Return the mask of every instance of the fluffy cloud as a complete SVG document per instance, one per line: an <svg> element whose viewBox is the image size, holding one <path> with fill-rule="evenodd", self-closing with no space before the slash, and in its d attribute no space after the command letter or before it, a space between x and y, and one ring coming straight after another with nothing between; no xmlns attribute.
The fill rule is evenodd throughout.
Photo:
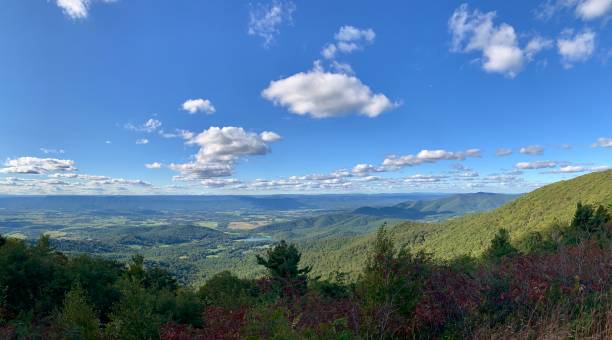
<svg viewBox="0 0 612 340"><path fill-rule="evenodd" d="M232 186L234 186L241 183L242 182L236 179L206 179L200 182L204 187L211 188L222 188Z"/></svg>
<svg viewBox="0 0 612 340"><path fill-rule="evenodd" d="M519 152L522 154L533 155L540 155L544 152L544 148L542 146L536 145L530 145L532 146L522 147Z"/></svg>
<svg viewBox="0 0 612 340"><path fill-rule="evenodd" d="M451 51L468 53L476 51L480 51L483 57L482 66L486 72L499 73L511 78L515 77L523 68L526 61L530 61L540 51L551 46L548 41L540 37L533 38L524 50L519 45L517 35L513 27L505 23L498 25L492 23L497 13L493 12L482 13L478 9L470 12L467 4L462 4L452 15L448 23L449 28L452 35L452 42Z"/></svg>
<svg viewBox="0 0 612 340"><path fill-rule="evenodd" d="M145 167L149 169L158 169L162 167L162 164L158 162L152 162L154 163L149 163L145 164Z"/></svg>
<svg viewBox="0 0 612 340"><path fill-rule="evenodd" d="M534 169L553 168L557 166L558 164L557 162L551 161L536 161L534 162L520 162L515 165L516 168L521 170Z"/></svg>
<svg viewBox="0 0 612 340"><path fill-rule="evenodd" d="M180 129L176 129L175 132L166 132L163 130L159 130L159 134L164 138L180 138L185 140L189 140L192 139L195 134L193 132L186 130Z"/></svg>
<svg viewBox="0 0 612 340"><path fill-rule="evenodd" d="M426 163L433 163L442 160L464 160L468 157L481 157L480 149L470 149L463 151L453 152L441 149L435 150L429 150L425 149L420 151L417 155L409 155L401 156L391 155L384 159L383 163L383 167L390 170L400 169L407 166L414 166Z"/></svg>
<svg viewBox="0 0 612 340"><path fill-rule="evenodd" d="M125 123L125 128L129 130L141 132L146 132L150 133L155 131L159 129L162 125L162 122L156 119L152 118L144 122L143 124L139 125L134 125L130 123L126 124Z"/></svg>
<svg viewBox="0 0 612 340"><path fill-rule="evenodd" d="M377 167L370 164L358 164L352 168L351 172L358 176L367 176L372 173L380 172L384 172L388 170L387 169L383 167Z"/></svg>
<svg viewBox="0 0 612 340"><path fill-rule="evenodd" d="M65 152L65 150L61 149L54 149L44 148L40 148L40 151L45 154L64 154Z"/></svg>
<svg viewBox="0 0 612 340"><path fill-rule="evenodd" d="M447 178L445 177L447 176L433 175L427 175L418 174L410 176L409 176L404 179L404 182L409 183L423 183L440 182Z"/></svg>
<svg viewBox="0 0 612 340"><path fill-rule="evenodd" d="M593 54L595 47L595 33L591 31L583 31L585 32L575 34L570 30L563 33L561 38L557 39L557 44L558 52L561 56L563 65L567 68L571 67L576 63L585 61Z"/></svg>
<svg viewBox="0 0 612 340"><path fill-rule="evenodd" d="M204 180L209 178L230 176L233 172L236 162L239 158L254 155L265 155L271 151L267 143L280 140L281 136L273 132L267 131L260 134L246 132L242 127L211 127L187 140L187 145L196 145L201 148L194 157L194 161L189 163L179 164L170 164L170 168L181 173L175 178L181 180Z"/></svg>
<svg viewBox="0 0 612 340"><path fill-rule="evenodd" d="M506 148L498 148L496 151L496 155L501 157L506 156L508 156L512 154L512 149Z"/></svg>
<svg viewBox="0 0 612 340"><path fill-rule="evenodd" d="M66 15L73 19L84 19L88 16L89 8L93 2L111 3L117 0L56 0L57 6L61 8L65 15Z"/></svg>
<svg viewBox="0 0 612 340"><path fill-rule="evenodd" d="M382 93L375 94L356 77L341 73L333 73L324 71L316 64L313 70L306 72L301 72L283 79L270 82L269 86L262 91L262 96L276 104L288 107L289 111L299 115L309 115L315 118L321 118L336 117L348 114L355 113L369 117L376 117L386 110L390 110L398 105L392 102Z"/></svg>
<svg viewBox="0 0 612 340"><path fill-rule="evenodd" d="M584 20L591 20L603 17L612 10L612 0L546 0L536 11L536 16L541 19L546 20L550 19L554 14L564 9L573 9L576 16Z"/></svg>
<svg viewBox="0 0 612 340"><path fill-rule="evenodd" d="M137 139L135 143L139 145L144 145L149 143L149 140L145 138L141 139Z"/></svg>
<svg viewBox="0 0 612 340"><path fill-rule="evenodd" d="M194 114L198 112L202 112L208 114L213 114L216 110L210 100L206 99L199 98L197 99L189 99L185 101L182 105L182 109L190 113L190 114Z"/></svg>
<svg viewBox="0 0 612 340"><path fill-rule="evenodd" d="M577 4L576 11L577 15L586 20L589 20L601 17L607 13L612 9L612 0L583 0L578 2L578 6Z"/></svg>
<svg viewBox="0 0 612 340"><path fill-rule="evenodd" d="M577 173L589 171L589 170L590 169L583 166L565 165L567 166L563 166L558 169L551 171L551 173Z"/></svg>
<svg viewBox="0 0 612 340"><path fill-rule="evenodd" d="M334 37L336 42L327 44L320 53L327 59L333 59L337 52L349 53L362 48L365 43L371 43L374 41L376 34L372 29L360 29L350 25L348 26L342 26Z"/></svg>
<svg viewBox="0 0 612 340"><path fill-rule="evenodd" d="M23 157L13 159L9 159L4 163L5 167L0 169L0 173L34 174L44 174L56 172L65 172L76 171L75 162L71 160L67 160L51 158Z"/></svg>
<svg viewBox="0 0 612 340"><path fill-rule="evenodd" d="M269 131L265 131L260 134L261 139L265 142L273 142L281 140L282 138L281 136L274 132Z"/></svg>
<svg viewBox="0 0 612 340"><path fill-rule="evenodd" d="M251 9L249 16L248 34L262 38L264 41L264 47L269 47L276 37L280 32L280 27L285 24L291 24L294 10L297 8L293 2L278 1L274 1L271 3L266 5L260 4Z"/></svg>
<svg viewBox="0 0 612 340"><path fill-rule="evenodd" d="M553 41L539 36L536 36L529 41L524 50L525 55L528 61L532 61L537 54L545 49L549 49L553 47Z"/></svg>
<svg viewBox="0 0 612 340"><path fill-rule="evenodd" d="M612 148L612 138L598 138L597 141L591 146L595 147Z"/></svg>

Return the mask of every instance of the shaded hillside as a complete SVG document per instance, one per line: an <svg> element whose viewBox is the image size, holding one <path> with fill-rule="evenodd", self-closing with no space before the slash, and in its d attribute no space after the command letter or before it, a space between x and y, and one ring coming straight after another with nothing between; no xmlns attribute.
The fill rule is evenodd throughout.
<svg viewBox="0 0 612 340"><path fill-rule="evenodd" d="M486 213L472 214L435 224L431 223L402 222L389 230L398 244L410 246L414 249L423 249L434 254L437 258L450 258L462 255L478 255L483 252L496 232L501 228L509 229L513 241L518 241L533 231L543 231L551 228L554 223L569 223L575 211L577 202L595 204L612 205L612 170L584 175L574 179L551 184L524 195L512 202ZM318 265L317 274L324 274L341 268L354 273L363 265L364 256L375 235L373 233L353 238L336 238L319 241L305 242L301 244L304 250L303 258L306 263Z"/></svg>
<svg viewBox="0 0 612 340"><path fill-rule="evenodd" d="M511 195L488 193L476 193L472 194L458 194L446 197L433 199L413 200L386 207L361 207L350 213L334 213L311 217L302 218L290 221L271 224L258 229L254 232L271 233L275 239L297 240L316 239L340 236L356 236L366 234L378 228L382 223L386 222L392 226L403 220L439 220L470 212L488 210L499 206L508 201L515 199L518 195Z"/></svg>
<svg viewBox="0 0 612 340"><path fill-rule="evenodd" d="M370 216L347 213L338 213L336 214L326 214L318 216L298 219L286 222L271 224L255 230L258 233L262 232L271 234L276 239L296 240L317 239L344 236L348 236L352 237L369 233L377 229L383 223L395 224L402 221L397 219L375 216Z"/></svg>
<svg viewBox="0 0 612 340"><path fill-rule="evenodd" d="M480 193L458 194L447 197L431 200L421 200L404 202L390 207L363 207L354 211L353 213L376 216L381 216L417 220L435 216L441 218L468 213L485 211L496 208L519 197L519 195L513 195L478 192Z"/></svg>

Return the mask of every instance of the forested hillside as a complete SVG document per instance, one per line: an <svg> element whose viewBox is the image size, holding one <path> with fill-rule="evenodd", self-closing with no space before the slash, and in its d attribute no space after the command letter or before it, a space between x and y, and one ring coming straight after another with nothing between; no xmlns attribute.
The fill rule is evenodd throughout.
<svg viewBox="0 0 612 340"><path fill-rule="evenodd" d="M486 248L489 241L501 227L508 230L513 241L520 243L534 232L544 232L556 228L562 228L569 223L578 203L612 205L612 171L605 171L581 176L571 180L558 182L533 191L499 208L489 212L467 215L436 224L428 223L404 222L390 228L391 235L398 244L433 253L436 258L447 259L464 255L479 256ZM350 272L358 272L365 260L364 253L375 236L371 234L353 238L342 237L303 243L305 262L309 264L317 263L316 272L324 275L338 268L343 268Z"/></svg>
<svg viewBox="0 0 612 340"><path fill-rule="evenodd" d="M432 200L420 200L403 202L393 206L387 207L363 207L355 210L354 213L368 215L390 217L415 220L427 218L446 218L467 213L487 211L498 207L517 198L520 195L515 195L479 192L479 193L456 194L451 196Z"/></svg>
<svg viewBox="0 0 612 340"><path fill-rule="evenodd" d="M607 206L612 204L612 170L584 175L571 180L557 182L543 187L527 194L510 203L490 212L465 216L443 223L421 243L422 248L435 252L439 257L448 258L460 255L478 255L482 253L491 238L500 227L509 230L512 239L518 241L537 231L546 231L557 226L566 225L570 222L578 201L587 204L600 204ZM398 230L404 227L398 225Z"/></svg>

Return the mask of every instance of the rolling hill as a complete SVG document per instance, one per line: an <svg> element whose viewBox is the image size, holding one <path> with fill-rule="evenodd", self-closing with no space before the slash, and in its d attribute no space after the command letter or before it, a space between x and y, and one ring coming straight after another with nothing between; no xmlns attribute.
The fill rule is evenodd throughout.
<svg viewBox="0 0 612 340"><path fill-rule="evenodd" d="M558 182L542 187L496 209L488 212L466 215L439 223L403 222L389 229L398 245L407 245L415 249L422 249L433 253L436 258L447 259L463 255L479 255L485 250L495 233L501 228L509 229L513 241L518 241L533 231L547 231L554 223L568 223L572 217L578 202L593 204L612 205L612 170L584 175L570 180ZM320 241L304 242L299 245L304 249L303 257L306 263L315 265L315 274L325 274L341 268L349 272L354 272L363 266L364 255L374 237L372 233L355 238L339 237Z"/></svg>
<svg viewBox="0 0 612 340"><path fill-rule="evenodd" d="M475 212L479 212L493 209L517 198L520 195L512 195L493 193L477 192L479 193L457 194L446 197L433 200L416 200L404 202L388 207L363 207L355 210L354 213L366 215L381 216L416 220L434 216L439 218L443 218L458 215Z"/></svg>
<svg viewBox="0 0 612 340"><path fill-rule="evenodd" d="M471 212L488 210L498 207L504 203L516 198L518 195L510 195L490 193L475 193L473 194L457 194L436 199L414 200L403 202L392 206L380 207L362 207L348 213L331 213L310 217L306 217L290 221L270 224L255 230L254 232L272 234L275 239L283 239L295 241L310 239L319 239L333 237L357 236L369 233L377 229L384 222L391 226L406 220L439 220Z"/></svg>

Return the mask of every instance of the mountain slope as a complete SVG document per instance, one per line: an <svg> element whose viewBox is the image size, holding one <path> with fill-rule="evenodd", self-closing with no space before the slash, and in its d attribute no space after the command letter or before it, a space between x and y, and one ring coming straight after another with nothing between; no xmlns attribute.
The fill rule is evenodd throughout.
<svg viewBox="0 0 612 340"><path fill-rule="evenodd" d="M439 220L470 212L488 210L495 208L510 200L515 199L518 195L511 195L488 193L477 193L473 194L459 194L435 199L415 200L400 203L392 206L374 207L362 207L348 213L333 213L272 224L254 230L254 232L271 234L275 239L284 239L293 241L345 236L354 236L366 234L375 230L386 221L390 225L394 225L403 220Z"/></svg>
<svg viewBox="0 0 612 340"><path fill-rule="evenodd" d="M422 249L433 253L436 258L446 259L462 255L479 255L486 249L494 235L501 228L509 229L513 240L519 240L531 232L547 230L554 223L569 223L574 213L577 202L608 205L612 205L612 170L584 175L571 180L557 182L543 187L527 194L490 212L466 215L440 223L429 223L403 222L389 229L398 245L408 245L415 249ZM337 238L320 241L305 242L299 245L304 249L304 261L310 265L314 265L315 274L325 274L341 268L346 271L355 273L362 267L366 252L374 237L374 233L353 238Z"/></svg>
<svg viewBox="0 0 612 340"><path fill-rule="evenodd" d="M551 227L555 223L567 223L571 220L578 202L607 205L612 204L612 170L584 175L570 180L557 182L543 187L521 197L516 200L490 212L465 216L442 223L435 233L426 239L421 247L435 251L437 256L446 258L466 254L479 255L499 228L509 229L513 240L519 240L534 231L543 231Z"/></svg>
<svg viewBox="0 0 612 340"><path fill-rule="evenodd" d="M297 241L309 239L319 239L332 237L349 236L354 236L366 234L375 230L381 225L386 222L391 226L400 222L402 220L377 216L369 216L357 214L345 213L336 213L332 214L327 214L311 217L303 218L291 221L271 224L254 230L255 233L264 233L272 235L277 240L284 239L286 240Z"/></svg>
<svg viewBox="0 0 612 340"><path fill-rule="evenodd" d="M354 211L354 213L367 215L393 217L407 219L423 219L429 217L434 217L443 218L467 213L484 211L496 208L519 197L519 195L513 195L478 192L480 193L458 194L433 200L422 200L405 202L389 207L381 207L377 208L369 207L363 207Z"/></svg>

